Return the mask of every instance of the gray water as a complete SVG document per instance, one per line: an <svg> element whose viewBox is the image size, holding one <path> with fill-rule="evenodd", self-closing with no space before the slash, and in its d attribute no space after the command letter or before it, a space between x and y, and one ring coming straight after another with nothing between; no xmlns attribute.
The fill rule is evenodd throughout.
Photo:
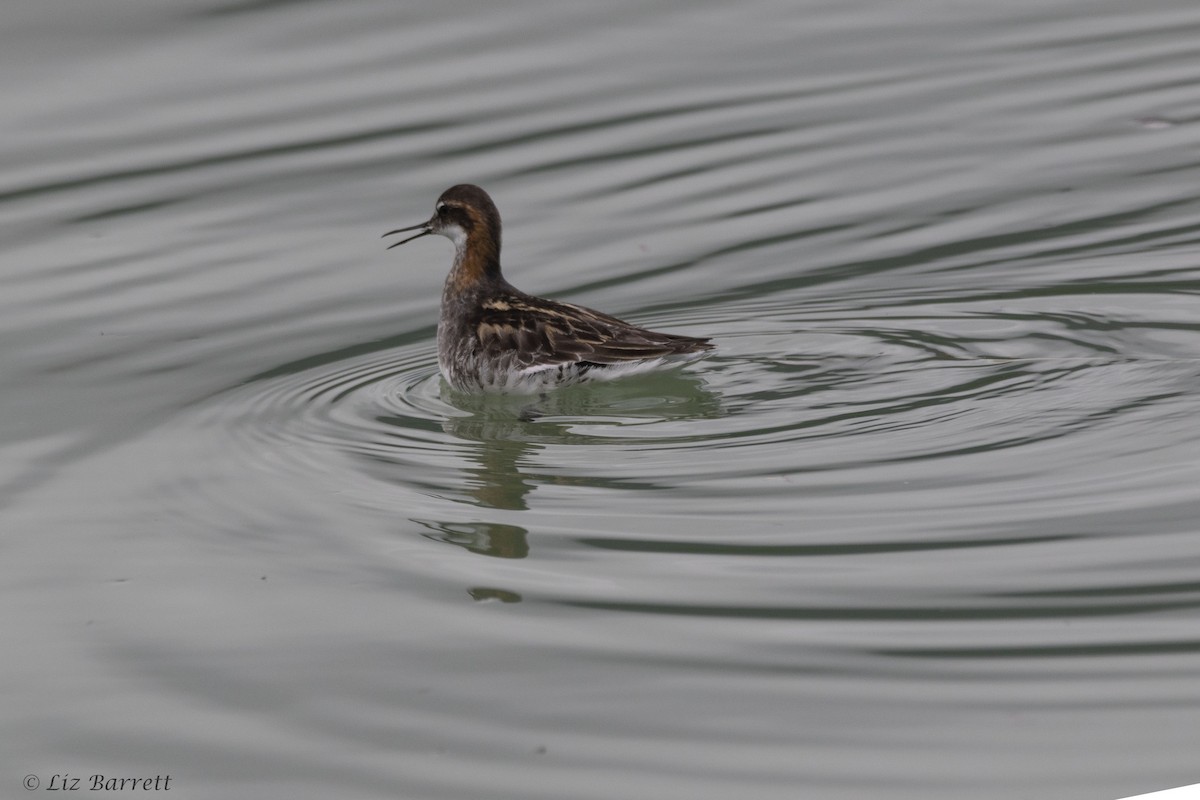
<svg viewBox="0 0 1200 800"><path fill-rule="evenodd" d="M0 565L5 742L0 751L0 796L30 796L18 783L60 775L172 776L170 798L1111 798L1200 781L1200 118L1200 8L1193 2L538 2L8 0L0 27ZM532 415L519 402L454 394L437 375L433 330L451 246L428 238L387 253L381 232L426 219L440 191L463 180L487 187L505 217L505 272L518 287L719 343L717 354L679 371L555 393Z"/></svg>

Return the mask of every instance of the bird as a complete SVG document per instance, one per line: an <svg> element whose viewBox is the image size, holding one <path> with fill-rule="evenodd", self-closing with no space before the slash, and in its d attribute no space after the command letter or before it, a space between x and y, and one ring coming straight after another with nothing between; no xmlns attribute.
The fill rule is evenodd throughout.
<svg viewBox="0 0 1200 800"><path fill-rule="evenodd" d="M443 287L437 335L438 363L441 374L451 386L463 392L537 393L564 386L612 378L667 367L699 358L715 348L710 339L648 330L587 307L533 296L516 288L502 276L500 261L502 223L496 206L485 190L472 184L458 184L441 193L430 220L384 233L384 237L414 231L418 233L389 245L388 250L434 233L450 239L455 247L454 260Z"/></svg>

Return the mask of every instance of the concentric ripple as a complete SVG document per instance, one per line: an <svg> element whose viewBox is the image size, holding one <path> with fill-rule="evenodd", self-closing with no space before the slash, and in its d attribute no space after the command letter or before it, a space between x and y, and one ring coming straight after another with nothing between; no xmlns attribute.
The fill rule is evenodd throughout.
<svg viewBox="0 0 1200 800"><path fill-rule="evenodd" d="M1176 432L1152 422L1184 413L1200 382L1195 361L1166 358L1115 358L1107 348L1091 345L1087 331L1102 326L1079 315L1029 317L1026 327L1014 326L1012 312L989 315L967 308L961 313L918 306L872 319L828 310L812 313L803 337L790 333L792 312L785 297L772 307L756 304L752 324L737 303L707 309L705 328L721 346L716 355L681 370L553 392L543 397L466 395L446 388L436 370L432 337L321 363L281 367L211 399L199 421L248 462L291 479L326 483L383 512L410 504L398 487L434 499L522 508L520 497L499 498L486 487L519 486L520 493L569 485L618 490L622 515L653 514L637 489L655 486L693 487L692 513L725 517L731 497L754 494L758 513L787 520L799 493L817 507L853 509L853 497L903 489L909 503L924 495L929 510L902 523L917 537L962 521L944 516L970 507L998 531L1037 520L1079 500L1125 508L1146 496L1156 478L1127 467L1141 452L1185 449ZM1036 351L1055 355L1012 355L1020 342L1037 342ZM711 535L702 524L691 531L698 548ZM1168 488L1159 483L1151 494L1159 499Z"/></svg>

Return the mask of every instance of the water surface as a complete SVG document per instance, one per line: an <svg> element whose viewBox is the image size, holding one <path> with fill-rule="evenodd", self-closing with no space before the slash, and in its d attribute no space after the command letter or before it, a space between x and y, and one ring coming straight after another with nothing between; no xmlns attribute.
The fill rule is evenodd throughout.
<svg viewBox="0 0 1200 800"><path fill-rule="evenodd" d="M0 508L9 739L0 776L14 791L22 775L169 774L184 797L613 798L1116 797L1200 781L1193 740L1200 717L1200 426L1200 109L1194 94L1200 11L1187 2L949 3L560 4L188 2L12 2L0 32L6 135L0 147L0 332ZM441 190L463 180L486 186L506 219L505 272L517 286L674 332L715 337L718 353L683 370L519 400L458 395L438 378L433 334L450 245L428 238L387 253L379 233L427 218Z"/></svg>

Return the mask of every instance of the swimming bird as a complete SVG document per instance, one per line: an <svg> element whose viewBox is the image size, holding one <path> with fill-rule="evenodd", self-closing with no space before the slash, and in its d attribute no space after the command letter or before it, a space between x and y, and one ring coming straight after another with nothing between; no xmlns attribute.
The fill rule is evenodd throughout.
<svg viewBox="0 0 1200 800"><path fill-rule="evenodd" d="M482 188L467 183L448 188L437 200L434 215L426 222L388 232L384 236L418 230L414 235L390 245L388 249L431 234L443 235L455 244L454 261L443 288L437 336L439 369L447 381L458 390L530 393L591 380L602 380L663 367L697 358L714 347L708 339L648 330L583 306L536 297L518 290L503 277L500 264L501 220L495 204Z"/></svg>

